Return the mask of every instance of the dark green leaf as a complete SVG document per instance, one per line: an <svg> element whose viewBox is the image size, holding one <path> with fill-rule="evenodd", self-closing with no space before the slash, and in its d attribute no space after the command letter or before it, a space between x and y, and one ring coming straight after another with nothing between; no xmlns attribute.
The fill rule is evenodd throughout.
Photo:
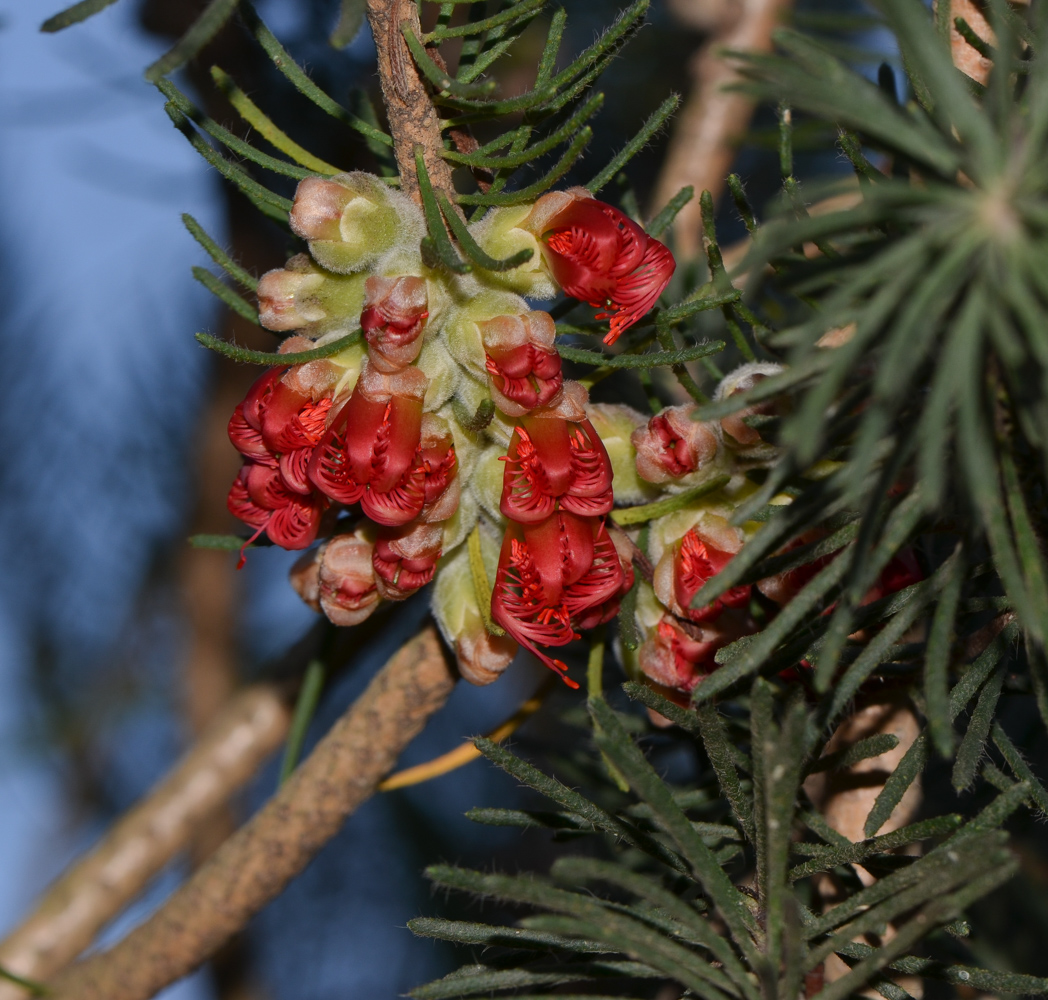
<svg viewBox="0 0 1048 1000"><path fill-rule="evenodd" d="M43 32L53 33L85 20L116 2L116 0L82 0L76 3L45 20L39 29Z"/></svg>
<svg viewBox="0 0 1048 1000"><path fill-rule="evenodd" d="M251 350L237 346L205 333L197 333L194 338L204 346L238 362L273 366L280 365L292 366L333 356L358 342L361 336L361 331L357 330L324 346L303 352L274 353Z"/></svg>

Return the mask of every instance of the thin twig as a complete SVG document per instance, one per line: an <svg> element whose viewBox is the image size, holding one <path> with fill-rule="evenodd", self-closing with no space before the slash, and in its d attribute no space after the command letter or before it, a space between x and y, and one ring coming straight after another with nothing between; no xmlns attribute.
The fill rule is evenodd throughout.
<svg viewBox="0 0 1048 1000"><path fill-rule="evenodd" d="M735 7L736 15L721 28L698 54L692 65L693 89L676 122L654 198L655 211L659 209L684 187L691 184L697 194L709 189L715 200L722 191L739 143L747 129L754 107L753 99L743 94L724 90L738 79L737 70L724 51L764 51L770 48L772 32L791 5L791 0L744 0ZM701 224L699 198L695 197L677 216L673 228L678 254L686 259L696 256L701 248Z"/></svg>
<svg viewBox="0 0 1048 1000"><path fill-rule="evenodd" d="M0 966L32 979L46 979L64 967L92 942L99 930L123 909L168 862L185 849L197 834L201 822L248 781L285 738L291 714L280 686L262 683L246 689L230 701L172 772L134 809L116 824L93 850L73 866L48 889L32 914L0 944ZM24 991L12 985L0 982L1 1000L24 1000Z"/></svg>
<svg viewBox="0 0 1048 1000"><path fill-rule="evenodd" d="M445 660L435 629L430 625L395 654L279 792L258 814L235 834L155 914L112 949L70 967L50 985L59 1000L145 1000L199 966L282 890L338 831L345 819L372 794L401 752L447 699L456 681Z"/></svg>

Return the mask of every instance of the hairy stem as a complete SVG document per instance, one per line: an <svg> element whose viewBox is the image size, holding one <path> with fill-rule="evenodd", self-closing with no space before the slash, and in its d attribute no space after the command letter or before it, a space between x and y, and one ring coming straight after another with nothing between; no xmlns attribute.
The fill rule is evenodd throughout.
<svg viewBox="0 0 1048 1000"><path fill-rule="evenodd" d="M454 192L450 165L441 156L443 145L439 116L413 61L402 34L401 25L406 21L417 36L421 34L416 3L412 0L367 0L367 15L376 45L378 72L403 190L419 199L419 186L415 168L414 148L421 145L427 171L434 188L451 196Z"/></svg>
<svg viewBox="0 0 1048 1000"><path fill-rule="evenodd" d="M225 706L174 770L135 808L116 824L92 851L76 863L48 889L32 914L0 944L0 966L34 980L45 979L63 968L91 943L97 933L143 889L149 880L196 838L201 823L254 775L261 763L278 748L286 736L291 714L282 691L275 684L259 684L244 690ZM24 990L9 983L0 983L1 1000L24 1000Z"/></svg>
<svg viewBox="0 0 1048 1000"><path fill-rule="evenodd" d="M259 813L235 834L151 917L112 949L72 966L51 984L55 996L64 1000L144 1000L195 969L283 890L340 828L346 818L370 796L406 746L446 700L456 682L445 661L435 629L429 625L392 657L281 790Z"/></svg>

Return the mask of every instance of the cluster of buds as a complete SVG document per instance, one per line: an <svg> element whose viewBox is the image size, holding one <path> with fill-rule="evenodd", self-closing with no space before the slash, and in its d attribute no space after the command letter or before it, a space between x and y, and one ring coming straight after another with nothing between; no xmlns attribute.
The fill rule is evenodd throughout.
<svg viewBox="0 0 1048 1000"><path fill-rule="evenodd" d="M783 402L778 400L709 422L695 421L694 406L670 407L653 417L632 435L639 477L670 492L680 492L715 475L730 476L724 489L650 523L647 550L653 568L649 578L639 584L636 624L644 640L635 654L622 650L627 670L646 679L670 699L686 704L690 692L717 668L717 651L759 628L751 613L753 601L761 601L764 619L774 617L837 553L832 553L751 585L734 586L706 604L696 600L705 584L724 569L743 545L761 526L756 522L733 523L738 505L754 491L744 472L776 461L778 450L747 417L779 416ZM923 577L912 552L907 551L891 561L861 603L869 603L919 581ZM743 391L781 370L777 365L748 364L728 375L717 389L718 399ZM826 531L800 537L783 551L822 539Z"/></svg>
<svg viewBox="0 0 1048 1000"><path fill-rule="evenodd" d="M360 328L363 337L336 355L302 365L271 369L256 382L230 421L230 438L245 460L227 500L230 511L279 547L307 550L292 572L292 583L305 601L339 626L359 625L385 601L402 601L437 577L434 613L468 680L486 684L502 673L521 644L563 675L567 667L546 652L613 615L634 577L627 547L610 532L607 517L616 501L613 462L593 422L585 388L564 378L551 315L532 309L527 299L549 298L561 291L595 305L610 322L609 343L653 306L675 268L669 251L621 213L580 189L550 193L531 205L493 211L471 228L475 240L492 257L532 250L530 259L510 270L452 275L430 265L419 250L426 224L416 203L369 173L349 173L329 179L309 178L298 186L289 224L309 249L261 278L258 289L260 323L272 330L294 334L280 350L293 353L332 343ZM623 439L620 416L618 450L631 452L632 416ZM494 415L485 428L475 414Z"/></svg>
<svg viewBox="0 0 1048 1000"><path fill-rule="evenodd" d="M230 421L229 435L245 462L229 493L228 508L256 531L286 549L308 549L292 571L292 583L305 601L340 627L360 624L385 602L401 601L433 581L433 613L467 680L482 685L497 679L522 646L573 685L564 662L550 654L618 613L622 596L637 585L636 619L644 640L634 654L622 651L626 669L682 699L716 667L716 651L756 629L751 602L762 601L767 615L790 600L819 565L728 591L705 606L695 598L760 526L733 523L736 507L754 488L745 473L778 459L765 425L783 413L778 398L709 423L697 420L694 405L668 407L649 419L624 405L590 404L585 387L564 377L553 318L530 303L562 292L593 305L609 324L609 345L653 306L675 269L671 253L622 213L579 188L546 194L531 205L493 210L471 228L471 236L489 257L532 256L514 268L458 275L439 270L421 251L425 219L414 201L369 174L355 173L300 183L289 222L310 250L263 276L258 288L260 321L272 330L292 333L281 352L306 351L362 330L362 336L325 360L271 369L256 382ZM612 509L678 496L674 511L650 522L643 538L612 523ZM717 389L718 400L745 391L780 368L757 362L732 371ZM725 486L689 504L684 494L716 477ZM905 565L881 582L890 591L909 579Z"/></svg>

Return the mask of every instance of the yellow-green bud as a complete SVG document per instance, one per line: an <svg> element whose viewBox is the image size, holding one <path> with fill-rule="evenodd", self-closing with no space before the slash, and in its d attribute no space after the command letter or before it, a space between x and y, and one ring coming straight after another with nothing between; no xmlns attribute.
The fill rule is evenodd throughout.
<svg viewBox="0 0 1048 1000"><path fill-rule="evenodd" d="M535 299L549 299L557 295L558 287L549 274L540 251L540 243L533 233L519 227L520 223L530 215L532 205L491 209L476 225L471 227L471 235L488 255L497 259L505 259L525 249L532 249L532 257L518 267L505 271L489 271L477 268L476 273L486 285L498 287Z"/></svg>
<svg viewBox="0 0 1048 1000"><path fill-rule="evenodd" d="M329 179L311 177L300 181L289 219L292 230L308 241L310 252L316 261L329 270L344 274L362 270L375 264L382 256L398 246L417 248L425 229L420 209L408 196L390 188L373 175L358 171L338 175Z"/></svg>

